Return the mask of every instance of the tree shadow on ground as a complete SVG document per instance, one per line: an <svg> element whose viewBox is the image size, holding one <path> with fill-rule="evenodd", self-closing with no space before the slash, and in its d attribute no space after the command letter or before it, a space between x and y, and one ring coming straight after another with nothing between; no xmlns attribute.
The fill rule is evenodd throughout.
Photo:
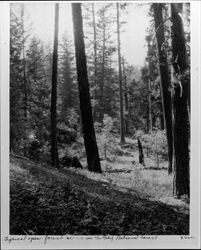
<svg viewBox="0 0 201 250"><path fill-rule="evenodd" d="M15 171L15 167L11 168L14 174L11 175L10 232L12 234L42 234L52 234L61 235L65 234L86 235L93 235L97 234L104 235L189 235L189 215L176 211L174 207L143 197L138 193L122 192L116 189L111 183L90 179L81 174L73 172L67 169L56 169L24 160L12 159L11 161L27 171L27 175L22 176L20 172ZM35 182L35 189L32 187Z"/></svg>

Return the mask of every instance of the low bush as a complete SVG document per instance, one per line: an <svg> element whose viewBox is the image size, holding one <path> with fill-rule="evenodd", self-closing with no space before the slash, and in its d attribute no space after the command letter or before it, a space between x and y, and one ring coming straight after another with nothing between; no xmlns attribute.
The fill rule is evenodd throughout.
<svg viewBox="0 0 201 250"><path fill-rule="evenodd" d="M160 155L165 158L166 158L168 149L167 146L167 141L166 134L165 130L153 130L152 132L145 134L144 135L143 131L137 131L135 135L135 139L136 138L140 137L141 142L144 149L147 149L148 152L153 154L156 155L156 154Z"/></svg>

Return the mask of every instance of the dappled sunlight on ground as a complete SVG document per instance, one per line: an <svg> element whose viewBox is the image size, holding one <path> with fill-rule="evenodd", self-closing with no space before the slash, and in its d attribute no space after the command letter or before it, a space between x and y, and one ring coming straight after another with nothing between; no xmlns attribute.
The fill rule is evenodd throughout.
<svg viewBox="0 0 201 250"><path fill-rule="evenodd" d="M168 162L164 160L159 156L159 166L156 162L155 156L150 153L147 156L147 151L144 152L145 165L139 164L139 157L138 152L137 141L138 140L126 137L126 142L124 145L120 145L119 138L114 138L114 143L112 147L108 149L107 154L107 159L104 158L103 150L100 150L101 166L102 170L102 174L93 173L88 171L87 166L86 157L82 151L82 157L79 158L82 165L84 169L76 169L67 167L63 169L69 170L73 173L80 174L88 178L103 183L101 184L106 186L122 192L133 194L138 193L143 197L147 197L151 199L159 200L163 202L171 205L178 204L183 206L188 209L188 204L180 200L181 201L176 200L172 198L173 192L173 176L168 174ZM79 142L79 146L76 146L76 142L71 149L71 155L72 153L72 148L80 149L81 142ZM96 141L100 144L98 136Z"/></svg>
<svg viewBox="0 0 201 250"><path fill-rule="evenodd" d="M101 174L102 175L87 171L86 165L86 161L82 160L81 164L86 167L84 169L79 169L69 168L71 171L79 173L84 175L88 178L101 181L102 182L107 182L115 188L122 191L127 192L138 192L146 196L150 196L156 198L162 198L172 196L172 176L167 174L167 170L159 169L160 170L150 169L153 164L154 166L154 160L150 159L151 158L146 159L146 165L144 166L138 163L138 152L135 152L132 148L126 147L128 148L122 148L122 156L115 156L115 161L102 160L101 165L103 173ZM135 144L135 140L129 139L129 143ZM163 166L165 163L167 166L167 162L163 162Z"/></svg>
<svg viewBox="0 0 201 250"><path fill-rule="evenodd" d="M172 196L172 176L168 174L166 170L162 170L158 171L159 170L145 169L142 165L135 162L135 164L132 163L133 157L127 157L123 156L122 159L118 160L114 162L109 162L105 160L101 162L102 169L104 174L97 174L89 171L85 168L80 170L81 169L68 168L72 171L82 174L91 179L98 180L104 182L110 183L111 185L115 185L115 188L126 191L132 192L139 192L147 196L150 196L158 198Z"/></svg>

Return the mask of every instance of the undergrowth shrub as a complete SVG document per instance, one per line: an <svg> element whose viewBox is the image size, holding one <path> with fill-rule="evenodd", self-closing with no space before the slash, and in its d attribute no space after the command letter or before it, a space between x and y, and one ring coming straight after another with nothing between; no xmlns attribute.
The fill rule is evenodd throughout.
<svg viewBox="0 0 201 250"><path fill-rule="evenodd" d="M154 130L148 134L145 134L141 136L141 139L143 143L144 147L148 148L148 149L154 153L162 154L166 154L167 152L167 141L166 134L165 130Z"/></svg>
<svg viewBox="0 0 201 250"><path fill-rule="evenodd" d="M143 149L146 149L147 154L148 158L151 154L152 155L155 157L155 161L157 165L158 168L159 166L159 162L160 158L164 158L162 159L167 160L167 152L168 150L167 145L167 141L166 134L165 130L160 130L154 129L150 132L145 134L143 131L137 131L135 135L135 138L140 138L142 145Z"/></svg>
<svg viewBox="0 0 201 250"><path fill-rule="evenodd" d="M104 114L103 125L103 126L100 133L99 142L99 147L102 155L104 155L104 158L107 159L110 157L112 156L108 154L110 153L110 154L114 151L115 143L115 138L113 134L113 119L109 116L106 114Z"/></svg>

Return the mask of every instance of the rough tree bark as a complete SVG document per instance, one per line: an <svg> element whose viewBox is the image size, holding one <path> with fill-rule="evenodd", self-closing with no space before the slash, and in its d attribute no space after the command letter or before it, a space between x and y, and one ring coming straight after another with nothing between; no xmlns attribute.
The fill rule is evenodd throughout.
<svg viewBox="0 0 201 250"><path fill-rule="evenodd" d="M101 169L99 156L94 128L93 121L92 110L90 100L89 85L87 72L87 68L85 50L83 27L81 4L79 3L72 3L72 12L74 32L74 39L75 47L76 61L77 73L79 92L80 105L82 124L83 133L85 148L87 156L88 170L96 172L101 173Z"/></svg>
<svg viewBox="0 0 201 250"><path fill-rule="evenodd" d="M58 36L59 16L59 5L57 2L55 5L55 21L54 40L53 57L52 76L52 83L51 102L51 149L51 158L52 166L54 167L58 167L59 163L58 155L57 138L57 127L56 129L57 123L57 75L58 55Z"/></svg>
<svg viewBox="0 0 201 250"><path fill-rule="evenodd" d="M170 173L172 172L173 156L173 144L172 123L172 105L171 94L169 90L171 85L170 82L168 68L167 59L166 55L162 49L162 47L165 41L164 33L164 29L163 25L160 25L163 23L162 8L162 4L158 3L153 3L155 25L157 44L158 55L159 61L159 67L161 88L162 98L163 109L166 127L166 131L168 147L168 172Z"/></svg>
<svg viewBox="0 0 201 250"><path fill-rule="evenodd" d="M174 116L173 127L174 149L174 177L173 192L175 196L179 197L182 195L190 196L190 189L189 166L189 151L190 129L190 123L188 109L188 93L190 84L187 70L186 51L184 32L182 20L181 16L183 4L181 3L172 3L171 7L172 29L171 27L172 35L172 58L173 80L173 112Z"/></svg>
<svg viewBox="0 0 201 250"><path fill-rule="evenodd" d="M123 98L122 81L122 77L121 60L121 56L120 39L120 29L119 12L119 3L116 3L117 15L117 39L118 53L118 57L119 75L119 89L120 107L120 143L123 144L125 143L125 139L124 122L123 103Z"/></svg>

